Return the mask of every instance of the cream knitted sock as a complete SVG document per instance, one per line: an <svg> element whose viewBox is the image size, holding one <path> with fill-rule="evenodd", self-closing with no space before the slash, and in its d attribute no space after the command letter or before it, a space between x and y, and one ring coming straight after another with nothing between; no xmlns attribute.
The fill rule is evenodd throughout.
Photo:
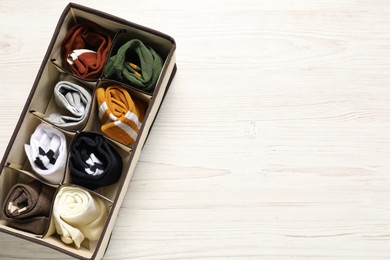
<svg viewBox="0 0 390 260"><path fill-rule="evenodd" d="M100 198L91 196L91 194L87 191L78 187L68 186L62 186L55 199L53 209L53 213L54 221L57 233L61 236L61 240L66 244L74 243L77 248L81 248L81 244L85 238L92 241L98 240L104 227L107 216L107 211L103 202Z"/></svg>

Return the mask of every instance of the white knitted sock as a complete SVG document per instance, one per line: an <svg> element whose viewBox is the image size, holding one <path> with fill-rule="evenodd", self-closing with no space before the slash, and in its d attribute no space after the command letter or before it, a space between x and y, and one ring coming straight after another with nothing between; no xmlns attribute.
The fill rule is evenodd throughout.
<svg viewBox="0 0 390 260"><path fill-rule="evenodd" d="M30 144L25 144L24 146L26 154L34 171L47 181L54 184L58 184L62 182L64 178L67 152L65 135L57 129L44 124L40 124L30 138Z"/></svg>

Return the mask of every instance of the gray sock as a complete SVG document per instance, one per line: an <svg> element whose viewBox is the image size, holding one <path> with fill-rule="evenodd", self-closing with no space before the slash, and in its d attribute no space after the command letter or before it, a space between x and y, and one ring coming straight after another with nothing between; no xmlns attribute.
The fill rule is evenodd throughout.
<svg viewBox="0 0 390 260"><path fill-rule="evenodd" d="M45 119L54 124L67 130L80 130L84 126L90 109L92 98L90 93L83 87L68 81L61 81L56 84L54 90L54 94L56 103L60 109L66 112L62 113L54 113L45 118Z"/></svg>

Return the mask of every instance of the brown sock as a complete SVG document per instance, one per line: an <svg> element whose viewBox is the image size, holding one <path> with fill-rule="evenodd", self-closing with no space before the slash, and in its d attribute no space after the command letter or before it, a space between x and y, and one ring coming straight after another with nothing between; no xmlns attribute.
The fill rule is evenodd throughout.
<svg viewBox="0 0 390 260"><path fill-rule="evenodd" d="M9 226L25 231L40 235L44 233L50 222L49 216L52 202L55 193L55 189L45 185L36 180L28 184L17 184L12 187L7 196L4 202L3 209L3 217Z"/></svg>
<svg viewBox="0 0 390 260"><path fill-rule="evenodd" d="M70 68L73 74L81 78L88 79L98 79L102 73L103 67L109 51L112 41L110 34L101 27L89 21L85 21L74 26L69 30L62 43L62 59L65 66Z"/></svg>

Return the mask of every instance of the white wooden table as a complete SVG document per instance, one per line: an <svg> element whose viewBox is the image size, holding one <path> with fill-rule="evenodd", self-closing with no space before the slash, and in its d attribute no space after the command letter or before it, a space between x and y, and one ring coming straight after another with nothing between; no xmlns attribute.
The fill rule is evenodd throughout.
<svg viewBox="0 0 390 260"><path fill-rule="evenodd" d="M168 33L176 39L178 71L145 147L117 221L105 259L390 259L390 1L325 0L209 1L82 1L77 2ZM0 156L2 156L34 80L58 19L67 1L5 1L0 1ZM0 233L0 259L65 259L64 254Z"/></svg>

